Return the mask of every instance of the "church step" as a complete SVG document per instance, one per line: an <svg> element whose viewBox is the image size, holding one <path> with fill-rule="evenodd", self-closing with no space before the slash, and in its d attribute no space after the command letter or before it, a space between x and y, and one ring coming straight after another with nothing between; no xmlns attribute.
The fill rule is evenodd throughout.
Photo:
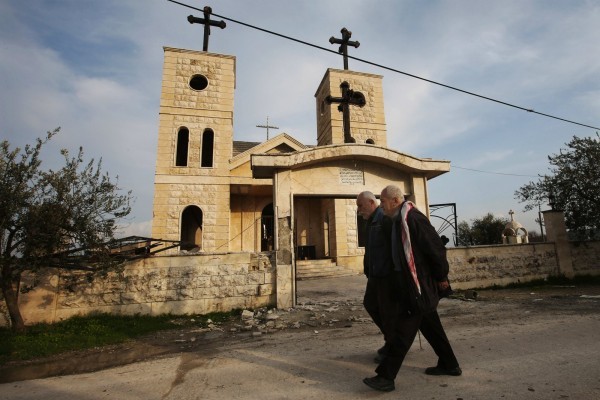
<svg viewBox="0 0 600 400"><path fill-rule="evenodd" d="M332 277L350 276L358 274L354 271L346 268L342 266L338 266L333 260L328 259L324 260L307 260L297 261L296 266L296 277L298 280L317 279L315 278Z"/></svg>
<svg viewBox="0 0 600 400"><path fill-rule="evenodd" d="M296 277L297 280L307 280L324 278L343 277L349 276L353 276L357 275L356 272L347 270L346 272L324 272L306 275L303 275L297 274Z"/></svg>
<svg viewBox="0 0 600 400"><path fill-rule="evenodd" d="M315 265L315 266L320 265L320 266L334 264L332 265L336 265L335 261L333 259L327 258L326 259L306 260L296 260L296 265L306 266L310 266Z"/></svg>

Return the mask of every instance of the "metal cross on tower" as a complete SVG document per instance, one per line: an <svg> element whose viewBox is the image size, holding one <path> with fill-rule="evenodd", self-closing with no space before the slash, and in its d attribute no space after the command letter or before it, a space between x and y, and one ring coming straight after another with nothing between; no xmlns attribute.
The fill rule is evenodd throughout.
<svg viewBox="0 0 600 400"><path fill-rule="evenodd" d="M344 70L348 70L348 48L347 50L348 45L358 48L361 44L357 41L348 41L353 33L349 31L344 27L341 31L342 35L342 39L337 39L332 36L328 41L332 44L338 44L342 45L339 48L338 53L343 54Z"/></svg>
<svg viewBox="0 0 600 400"><path fill-rule="evenodd" d="M256 127L262 128L266 128L267 132L267 140L269 140L269 129L271 128L275 129L279 129L279 127L275 126L270 126L269 123L269 118L267 115L267 121L266 125L256 125Z"/></svg>
<svg viewBox="0 0 600 400"><path fill-rule="evenodd" d="M205 6L203 10L204 18L200 18L190 15L186 18L190 24L198 23L204 25L203 51L208 51L208 45L210 33L210 26L216 26L222 29L226 28L226 23L222 20L218 22L210 20L210 15L212 11L211 7Z"/></svg>
<svg viewBox="0 0 600 400"><path fill-rule="evenodd" d="M365 97L362 93L350 89L349 83L345 81L339 86L342 90L342 97L334 97L329 95L324 99L328 104L335 103L339 103L338 110L343 113L343 121L344 143L354 143L357 141L351 136L350 129L350 114L349 105L356 105L362 108L366 105Z"/></svg>

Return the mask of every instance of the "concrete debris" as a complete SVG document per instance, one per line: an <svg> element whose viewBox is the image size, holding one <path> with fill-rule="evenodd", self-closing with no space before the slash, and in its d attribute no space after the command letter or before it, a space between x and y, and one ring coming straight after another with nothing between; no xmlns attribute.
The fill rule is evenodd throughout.
<svg viewBox="0 0 600 400"><path fill-rule="evenodd" d="M241 316L242 320L246 320L251 319L254 317L254 313L252 311L248 310L243 310Z"/></svg>
<svg viewBox="0 0 600 400"><path fill-rule="evenodd" d="M250 332L253 337L283 329L301 329L303 326L312 328L323 327L332 327L340 323L344 326L352 326L347 322L370 323L372 319L354 315L355 313L359 315L365 310L360 303L352 302L347 301L321 302L308 302L300 304L295 307L283 309L271 309L263 308L255 310L243 310L240 317L241 323L228 330L233 333L240 332ZM339 318L339 312L354 314L347 318ZM213 330L218 328L213 324L209 324L209 330Z"/></svg>

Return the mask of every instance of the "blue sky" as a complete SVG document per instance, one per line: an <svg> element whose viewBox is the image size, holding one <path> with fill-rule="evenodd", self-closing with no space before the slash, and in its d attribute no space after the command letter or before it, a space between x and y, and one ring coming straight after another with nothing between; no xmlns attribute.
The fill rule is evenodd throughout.
<svg viewBox="0 0 600 400"><path fill-rule="evenodd" d="M0 137L20 147L58 126L63 128L44 153L45 166L61 162L58 150L63 147L75 152L82 145L87 158L103 159L103 170L119 178L120 187L134 191L134 209L122 234L150 234L163 46L202 50L202 26L187 23L187 15L202 16L200 12L163 0L3 0L0 4ZM450 1L224 0L206 3L181 1L199 8L210 5L214 13L334 50L328 39L346 26L361 46L349 52L356 57L471 92L591 126L600 126L600 55L597 44L600 33L600 5L597 1L457 0ZM574 136L595 136L595 130L501 105L350 59L350 70L382 74L389 147L418 157L451 160L451 172L430 181L430 203L457 203L458 221L480 217L489 212L506 219L510 209L528 230L538 230L535 211L524 213L513 192L549 169L547 156L558 152ZM227 29L213 28L208 51L236 56L237 79L234 122L234 140L262 141L267 132L255 126L269 122L279 127L273 134L285 132L306 144L316 144L316 118L314 93L327 68L342 68L342 57L227 21Z"/></svg>

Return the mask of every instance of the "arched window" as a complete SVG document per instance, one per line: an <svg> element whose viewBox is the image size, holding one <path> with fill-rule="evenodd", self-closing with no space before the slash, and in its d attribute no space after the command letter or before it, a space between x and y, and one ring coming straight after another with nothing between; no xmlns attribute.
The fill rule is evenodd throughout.
<svg viewBox="0 0 600 400"><path fill-rule="evenodd" d="M202 234L203 214L201 209L196 206L189 206L184 209L182 216L180 240L182 241L181 250L189 250L195 248L202 248Z"/></svg>
<svg viewBox="0 0 600 400"><path fill-rule="evenodd" d="M261 215L261 251L270 251L274 250L274 217L273 202L263 208Z"/></svg>
<svg viewBox="0 0 600 400"><path fill-rule="evenodd" d="M367 139L366 142L368 144L375 144L374 140L372 139Z"/></svg>
<svg viewBox="0 0 600 400"><path fill-rule="evenodd" d="M176 160L175 166L187 166L188 158L189 135L189 131L186 127L182 127L178 130L177 137Z"/></svg>
<svg viewBox="0 0 600 400"><path fill-rule="evenodd" d="M207 129L203 132L202 139L201 164L201 167L213 167L213 157L214 137L214 133L212 129Z"/></svg>

